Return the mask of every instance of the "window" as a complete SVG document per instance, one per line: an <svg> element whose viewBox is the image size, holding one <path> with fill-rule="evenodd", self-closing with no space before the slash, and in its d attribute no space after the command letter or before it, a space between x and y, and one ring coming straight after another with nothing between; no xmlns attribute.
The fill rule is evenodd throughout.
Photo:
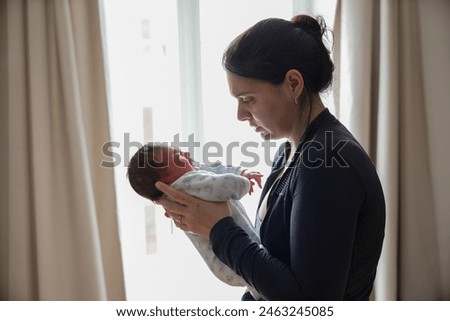
<svg viewBox="0 0 450 321"><path fill-rule="evenodd" d="M218 160L236 165L257 161L254 168L267 176L270 169L267 159L276 151L276 147L264 151L260 148L248 149L253 158L241 152L245 142L261 144L260 138L244 123L236 121L236 100L229 95L226 77L221 65L222 52L230 41L241 32L263 18L272 17L291 18L293 11L292 0L250 0L230 0L226 1L200 0L109 0L103 2L106 58L108 66L113 148L116 163L115 170L120 229L127 296L128 300L239 300L245 289L231 287L222 283L213 276L186 236L172 225L170 220L164 217L162 209L134 193L126 177L126 167L130 158L143 143L154 140L171 143L177 140L187 142L190 135L202 145L194 150L195 159L203 161L218 146L222 147L222 156L210 157L207 161ZM260 191L253 195L244 197L242 201L250 217L254 218Z"/></svg>

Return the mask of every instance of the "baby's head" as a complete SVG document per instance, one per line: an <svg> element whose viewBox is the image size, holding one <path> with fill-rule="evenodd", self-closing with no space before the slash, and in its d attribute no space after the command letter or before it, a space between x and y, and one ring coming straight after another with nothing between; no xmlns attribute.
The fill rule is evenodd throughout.
<svg viewBox="0 0 450 321"><path fill-rule="evenodd" d="M193 170L193 162L190 158L188 152L183 152L175 148L156 142L152 142L145 145L137 151L130 161L127 175L133 189L140 195L155 202L164 194L154 186L158 180L167 184L171 184L182 175Z"/></svg>

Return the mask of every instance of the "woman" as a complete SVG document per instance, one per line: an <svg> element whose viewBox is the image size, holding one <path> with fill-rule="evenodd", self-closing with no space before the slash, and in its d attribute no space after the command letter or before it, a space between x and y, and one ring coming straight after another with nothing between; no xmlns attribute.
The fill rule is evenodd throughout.
<svg viewBox="0 0 450 321"><path fill-rule="evenodd" d="M158 188L176 201L160 200L161 204L182 230L191 231L209 239L216 255L260 293L265 300L368 300L372 289L384 237L385 207L382 188L374 166L361 146L351 134L324 106L318 94L328 88L332 81L333 63L322 39L325 28L324 22L305 15L299 15L288 21L280 19L268 19L261 21L236 38L229 46L223 55L223 65L226 71L231 94L238 99L237 119L247 121L265 139L288 139L281 147L274 161L272 171L264 187L258 209L256 224L263 245L252 242L248 235L231 218L226 204L205 202L176 191L158 182ZM251 294L246 293L242 300L252 300Z"/></svg>

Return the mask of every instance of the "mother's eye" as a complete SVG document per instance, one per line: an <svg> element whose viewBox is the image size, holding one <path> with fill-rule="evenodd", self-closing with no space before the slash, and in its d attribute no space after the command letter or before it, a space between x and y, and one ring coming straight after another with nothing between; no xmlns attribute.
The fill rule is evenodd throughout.
<svg viewBox="0 0 450 321"><path fill-rule="evenodd" d="M242 102L247 103L247 104L253 102L253 98L249 97L242 97L240 98Z"/></svg>

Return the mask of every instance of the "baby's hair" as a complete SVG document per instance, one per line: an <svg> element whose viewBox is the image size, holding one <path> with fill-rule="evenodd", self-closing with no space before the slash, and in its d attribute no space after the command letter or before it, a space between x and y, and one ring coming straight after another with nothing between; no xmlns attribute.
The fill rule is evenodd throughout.
<svg viewBox="0 0 450 321"><path fill-rule="evenodd" d="M138 150L131 159L129 163L127 174L130 184L136 193L150 200L155 201L162 197L163 193L155 187L155 183L161 179L162 170L168 166L163 160L155 160L155 155L161 155L164 150L168 148L166 144L155 142L149 142Z"/></svg>

